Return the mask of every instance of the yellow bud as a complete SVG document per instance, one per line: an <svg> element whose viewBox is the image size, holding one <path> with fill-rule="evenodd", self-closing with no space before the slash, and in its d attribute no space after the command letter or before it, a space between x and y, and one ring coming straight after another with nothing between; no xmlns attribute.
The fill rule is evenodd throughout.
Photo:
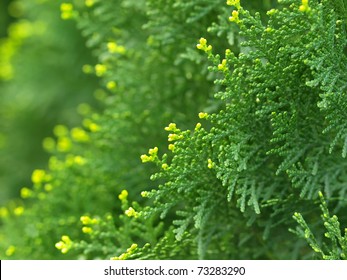
<svg viewBox="0 0 347 280"><path fill-rule="evenodd" d="M149 162L153 161L153 158L150 156L144 154L140 156L142 163Z"/></svg>
<svg viewBox="0 0 347 280"><path fill-rule="evenodd" d="M21 189L20 194L23 199L25 199L31 197L32 193L33 192L29 189L25 187Z"/></svg>
<svg viewBox="0 0 347 280"><path fill-rule="evenodd" d="M8 217L9 213L8 209L5 207L1 207L0 210L0 218L4 218Z"/></svg>
<svg viewBox="0 0 347 280"><path fill-rule="evenodd" d="M148 151L149 155L153 156L157 155L158 151L158 147L154 147L153 149L149 149L149 153Z"/></svg>
<svg viewBox="0 0 347 280"><path fill-rule="evenodd" d="M73 128L71 131L71 135L74 140L78 142L88 142L89 140L89 136L86 131L81 128L80 128L76 127L78 128Z"/></svg>
<svg viewBox="0 0 347 280"><path fill-rule="evenodd" d="M72 145L71 141L70 139L66 137L61 137L63 138L59 138L57 144L57 150L61 152L66 152L70 150Z"/></svg>
<svg viewBox="0 0 347 280"><path fill-rule="evenodd" d="M177 128L175 123L170 123L166 128L165 126L165 130L168 131L173 131L173 132L177 131Z"/></svg>
<svg viewBox="0 0 347 280"><path fill-rule="evenodd" d="M53 185L51 184L45 184L44 188L45 190L45 191L49 192L53 190Z"/></svg>
<svg viewBox="0 0 347 280"><path fill-rule="evenodd" d="M14 210L14 214L17 216L21 216L24 212L24 207L20 206L16 207Z"/></svg>
<svg viewBox="0 0 347 280"><path fill-rule="evenodd" d="M46 137L45 139L44 137L43 144L42 142L43 146L43 147L46 151L50 152L54 151L55 147L55 141L54 139L50 137Z"/></svg>
<svg viewBox="0 0 347 280"><path fill-rule="evenodd" d="M92 223L92 221L90 217L88 216L81 216L80 218L80 222L81 221L83 225L88 225Z"/></svg>
<svg viewBox="0 0 347 280"><path fill-rule="evenodd" d="M240 7L240 0L227 0L226 4L230 6L235 6L238 10Z"/></svg>
<svg viewBox="0 0 347 280"><path fill-rule="evenodd" d="M93 72L94 70L92 66L90 65L83 65L82 68L83 73L88 74L94 73Z"/></svg>
<svg viewBox="0 0 347 280"><path fill-rule="evenodd" d="M123 191L119 194L118 198L121 200L126 200L128 196L128 191L126 190L121 190Z"/></svg>
<svg viewBox="0 0 347 280"><path fill-rule="evenodd" d="M164 163L163 165L162 163L162 168L163 170L167 170L169 166L167 165L169 164Z"/></svg>
<svg viewBox="0 0 347 280"><path fill-rule="evenodd" d="M229 16L229 21L233 22L238 23L240 22L239 17L239 12L235 10L232 12L232 16L230 18Z"/></svg>
<svg viewBox="0 0 347 280"><path fill-rule="evenodd" d="M94 230L90 227L82 227L82 231L83 233L88 234L92 232Z"/></svg>
<svg viewBox="0 0 347 280"><path fill-rule="evenodd" d="M114 81L109 81L106 85L107 89L112 90L116 88L117 86L116 82Z"/></svg>
<svg viewBox="0 0 347 280"><path fill-rule="evenodd" d="M136 219L139 215L135 210L134 208L130 207L124 212L126 216L131 217L135 217Z"/></svg>
<svg viewBox="0 0 347 280"><path fill-rule="evenodd" d="M206 119L208 115L207 113L202 112L201 111L198 115L200 119Z"/></svg>
<svg viewBox="0 0 347 280"><path fill-rule="evenodd" d="M39 169L35 169L37 170L34 170L32 174L31 179L34 184L37 184L43 182L45 178L46 173L44 172L46 171Z"/></svg>
<svg viewBox="0 0 347 280"><path fill-rule="evenodd" d="M53 133L54 131L55 136L60 137L66 136L68 134L68 130L66 126L62 125L56 125L54 128Z"/></svg>
<svg viewBox="0 0 347 280"><path fill-rule="evenodd" d="M95 71L97 76L99 77L103 76L106 72L107 71L107 67L105 65L101 64L97 64L96 66L95 64Z"/></svg>
<svg viewBox="0 0 347 280"><path fill-rule="evenodd" d="M65 235L62 236L62 241L66 243L66 244L71 243L71 238L70 240L69 236Z"/></svg>
<svg viewBox="0 0 347 280"><path fill-rule="evenodd" d="M95 0L85 0L85 4L87 7L91 7L95 4Z"/></svg>
<svg viewBox="0 0 347 280"><path fill-rule="evenodd" d="M195 129L196 131L200 129L202 125L200 124L202 123L197 123L195 127Z"/></svg>
<svg viewBox="0 0 347 280"><path fill-rule="evenodd" d="M10 257L11 256L15 253L16 249L13 245L12 245L8 247L5 253L6 255L6 256Z"/></svg>
<svg viewBox="0 0 347 280"><path fill-rule="evenodd" d="M224 71L227 70L227 66L226 65L227 61L228 60L224 59L222 61L218 66L218 70Z"/></svg>
<svg viewBox="0 0 347 280"><path fill-rule="evenodd" d="M148 197L149 193L150 192L144 191L142 191L141 194L142 197Z"/></svg>

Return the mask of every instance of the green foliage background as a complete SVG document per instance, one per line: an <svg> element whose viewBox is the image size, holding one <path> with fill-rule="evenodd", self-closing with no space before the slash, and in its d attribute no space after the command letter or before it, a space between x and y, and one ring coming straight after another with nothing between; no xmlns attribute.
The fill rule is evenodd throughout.
<svg viewBox="0 0 347 280"><path fill-rule="evenodd" d="M8 259L167 259L346 259L347 250L346 155L347 147L346 112L346 13L344 1L268 1L146 0L98 0L62 2L17 0L5 3L13 20L0 44L1 88L0 114L2 119L0 139L1 200L0 257ZM42 153L41 142L48 154Z"/></svg>

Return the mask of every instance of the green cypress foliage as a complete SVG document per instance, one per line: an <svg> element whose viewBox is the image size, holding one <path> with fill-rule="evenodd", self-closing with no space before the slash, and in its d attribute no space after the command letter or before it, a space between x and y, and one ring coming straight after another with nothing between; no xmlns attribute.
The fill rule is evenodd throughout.
<svg viewBox="0 0 347 280"><path fill-rule="evenodd" d="M346 104L346 1L310 0L249 1L161 0L107 0L76 1L61 4L61 18L74 21L98 61L82 68L85 73L99 78L101 87L92 89L104 108L102 114L85 105L78 107L84 118L81 127L56 126L54 130L55 139L47 140L45 145L51 154L48 170L35 170L32 175L33 188L23 188L20 195L28 201L13 203L2 209L1 246L3 258L162 259L346 259L346 233L340 233L346 226L346 157L347 151Z"/></svg>

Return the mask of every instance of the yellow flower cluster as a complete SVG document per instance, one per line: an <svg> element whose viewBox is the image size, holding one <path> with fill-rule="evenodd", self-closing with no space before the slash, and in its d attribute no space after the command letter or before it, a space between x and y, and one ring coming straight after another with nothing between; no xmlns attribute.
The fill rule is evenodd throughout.
<svg viewBox="0 0 347 280"><path fill-rule="evenodd" d="M121 54L125 54L126 50L124 46L118 45L117 43L113 42L109 42L108 44L107 42L107 47L109 52L113 54L116 53Z"/></svg>
<svg viewBox="0 0 347 280"><path fill-rule="evenodd" d="M149 196L149 192L147 191L142 191L141 194L142 198L143 196L144 198Z"/></svg>
<svg viewBox="0 0 347 280"><path fill-rule="evenodd" d="M137 212L136 211L133 207L129 207L126 211L125 209L125 212L124 212L126 216L131 217L138 218L140 214Z"/></svg>
<svg viewBox="0 0 347 280"><path fill-rule="evenodd" d="M93 229L90 227L85 227L87 226L83 227L82 228L82 232L86 234L89 234L93 232Z"/></svg>
<svg viewBox="0 0 347 280"><path fill-rule="evenodd" d="M310 8L308 4L308 0L302 0L302 5L300 5L299 10L299 11L304 12L309 12L310 10Z"/></svg>
<svg viewBox="0 0 347 280"><path fill-rule="evenodd" d="M238 9L240 9L241 5L240 7L240 0L227 0L226 4L230 6L234 6Z"/></svg>
<svg viewBox="0 0 347 280"><path fill-rule="evenodd" d="M98 224L99 220L98 222L98 219L94 218L93 219L88 216L84 215L86 216L82 216L80 217L80 221L81 221L83 225L91 225Z"/></svg>
<svg viewBox="0 0 347 280"><path fill-rule="evenodd" d="M210 159L208 159L208 165L207 165L209 169L212 169L214 166L214 162Z"/></svg>
<svg viewBox="0 0 347 280"><path fill-rule="evenodd" d="M32 196L32 190L26 187L23 187L20 192L20 196L24 199L28 198Z"/></svg>
<svg viewBox="0 0 347 280"><path fill-rule="evenodd" d="M19 216L23 215L24 211L24 207L20 206L19 206L15 208L14 211L14 215Z"/></svg>
<svg viewBox="0 0 347 280"><path fill-rule="evenodd" d="M73 5L70 3L62 3L60 7L61 13L61 17L64 21L65 20L73 18L74 14Z"/></svg>
<svg viewBox="0 0 347 280"><path fill-rule="evenodd" d="M72 139L76 141L77 142L88 142L89 140L89 136L86 131L81 128L77 127L71 130L71 133Z"/></svg>
<svg viewBox="0 0 347 280"><path fill-rule="evenodd" d="M166 127L165 128L166 131L176 132L180 131L177 127L175 123L171 123Z"/></svg>
<svg viewBox="0 0 347 280"><path fill-rule="evenodd" d="M68 134L69 132L67 127L63 125L56 125L53 131L56 137L58 138L57 141L56 147L59 152L66 152L70 150L72 145L71 141L68 136Z"/></svg>
<svg viewBox="0 0 347 280"><path fill-rule="evenodd" d="M154 147L153 149L149 149L149 153L148 151L149 156L145 154L141 155L141 160L143 163L148 162L153 162L157 159L158 147Z"/></svg>
<svg viewBox="0 0 347 280"><path fill-rule="evenodd" d="M239 16L239 12L235 10L232 12L232 16L229 17L229 21L234 22L238 24L240 21Z"/></svg>
<svg viewBox="0 0 347 280"><path fill-rule="evenodd" d="M43 182L47 179L47 175L45 171L46 170L37 169L35 170L34 170L32 174L31 179L34 184L39 184Z"/></svg>
<svg viewBox="0 0 347 280"><path fill-rule="evenodd" d="M1 207L0 210L0 218L7 218L9 216L9 212L7 208L5 207Z"/></svg>
<svg viewBox="0 0 347 280"><path fill-rule="evenodd" d="M197 131L202 127L201 123L197 123L195 127L195 131Z"/></svg>
<svg viewBox="0 0 347 280"><path fill-rule="evenodd" d="M95 132L100 131L101 127L97 124L95 123L91 120L87 118L83 120L83 126L90 130L91 132Z"/></svg>
<svg viewBox="0 0 347 280"><path fill-rule="evenodd" d="M200 38L199 43L196 47L201 50L202 50L207 53L210 53L212 51L212 47L211 45L207 45L207 40L204 38Z"/></svg>
<svg viewBox="0 0 347 280"><path fill-rule="evenodd" d="M198 115L200 119L206 119L208 117L208 113L202 112L201 111Z"/></svg>
<svg viewBox="0 0 347 280"><path fill-rule="evenodd" d="M64 235L63 235L60 242L56 243L55 246L56 248L62 252L60 253L66 254L71 248L73 244L73 243L69 237L70 236Z"/></svg>
<svg viewBox="0 0 347 280"><path fill-rule="evenodd" d="M110 81L106 84L106 88L110 90L112 90L116 88L117 87L117 83L114 81Z"/></svg>
<svg viewBox="0 0 347 280"><path fill-rule="evenodd" d="M125 201L127 199L128 195L128 191L126 190L121 190L123 191L119 194L118 198L122 201Z"/></svg>
<svg viewBox="0 0 347 280"><path fill-rule="evenodd" d="M164 163L163 163L161 167L162 167L163 170L168 170L169 166L168 164Z"/></svg>
<svg viewBox="0 0 347 280"><path fill-rule="evenodd" d="M96 76L101 77L106 73L107 69L106 65L102 64L96 64L95 67L95 72Z"/></svg>
<svg viewBox="0 0 347 280"><path fill-rule="evenodd" d="M87 161L84 157L80 156L76 155L78 156L71 155L73 154L68 154L66 157L65 162L66 166L70 166L77 165L81 166L85 165Z"/></svg>
<svg viewBox="0 0 347 280"><path fill-rule="evenodd" d="M181 135L173 133L174 134L169 134L168 137L168 141L170 142L179 140L183 138L183 135Z"/></svg>
<svg viewBox="0 0 347 280"><path fill-rule="evenodd" d="M227 61L228 60L224 59L222 61L218 66L218 70L224 71L223 72L228 70L227 65Z"/></svg>
<svg viewBox="0 0 347 280"><path fill-rule="evenodd" d="M61 152L66 152L70 150L72 145L71 140L67 137L62 137L58 139L57 144L57 150Z"/></svg>

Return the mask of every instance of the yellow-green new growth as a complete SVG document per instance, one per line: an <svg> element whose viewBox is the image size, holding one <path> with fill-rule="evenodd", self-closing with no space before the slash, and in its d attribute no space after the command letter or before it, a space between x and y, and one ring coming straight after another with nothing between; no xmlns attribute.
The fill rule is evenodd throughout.
<svg viewBox="0 0 347 280"><path fill-rule="evenodd" d="M124 54L126 51L125 47L117 44L118 43L113 42L109 42L108 44L107 42L107 47L109 52L113 54L116 53L120 54Z"/></svg>
<svg viewBox="0 0 347 280"><path fill-rule="evenodd" d="M32 190L28 189L30 188L24 187L23 187L20 192L20 196L24 199L28 198L32 196Z"/></svg>
<svg viewBox="0 0 347 280"><path fill-rule="evenodd" d="M93 232L93 229L90 227L82 227L82 232L86 234L89 234Z"/></svg>
<svg viewBox="0 0 347 280"><path fill-rule="evenodd" d="M234 6L238 9L242 8L241 7L240 4L240 0L227 0L226 4L230 6Z"/></svg>
<svg viewBox="0 0 347 280"><path fill-rule="evenodd" d="M106 84L106 88L110 90L112 90L116 88L117 86L116 82L114 81L110 81Z"/></svg>
<svg viewBox="0 0 347 280"><path fill-rule="evenodd" d="M227 61L228 60L224 59L222 61L218 66L218 70L223 71L223 72L228 70L227 65Z"/></svg>
<svg viewBox="0 0 347 280"><path fill-rule="evenodd" d="M19 206L15 208L13 212L15 216L19 216L23 215L24 211L24 207L20 206Z"/></svg>
<svg viewBox="0 0 347 280"><path fill-rule="evenodd" d="M62 3L60 7L61 13L61 17L64 21L65 20L73 18L74 15L73 4L69 3Z"/></svg>
<svg viewBox="0 0 347 280"><path fill-rule="evenodd" d="M198 115L200 119L206 119L208 117L208 113L202 112L201 111Z"/></svg>
<svg viewBox="0 0 347 280"><path fill-rule="evenodd" d="M126 200L128 196L128 191L126 190L121 190L123 191L119 194L118 198L122 201Z"/></svg>
<svg viewBox="0 0 347 280"><path fill-rule="evenodd" d="M308 3L310 1L306 0L302 0L302 3L299 8L299 11L304 12L309 12L311 10Z"/></svg>
<svg viewBox="0 0 347 280"><path fill-rule="evenodd" d="M196 47L201 50L202 50L207 53L210 53L212 51L212 47L211 45L207 45L207 40L204 38L200 38L199 43Z"/></svg>
<svg viewBox="0 0 347 280"><path fill-rule="evenodd" d="M10 257L11 256L15 253L16 249L16 247L12 245L10 245L7 249L5 253L6 255L6 256Z"/></svg>
<svg viewBox="0 0 347 280"><path fill-rule="evenodd" d="M106 65L100 64L96 64L95 67L95 72L96 76L100 77L104 75L106 73L107 69Z"/></svg>
<svg viewBox="0 0 347 280"><path fill-rule="evenodd" d="M125 260L129 258L129 256L131 256L136 250L138 246L138 245L134 243L134 244L131 245L130 248L128 248L126 252L122 254L118 257L114 257L110 259L112 260Z"/></svg>
<svg viewBox="0 0 347 280"><path fill-rule="evenodd" d="M125 210L124 214L129 217L131 217L138 218L140 214L132 207L130 207L126 210Z"/></svg>
<svg viewBox="0 0 347 280"><path fill-rule="evenodd" d="M157 159L158 147L155 147L151 149L150 148L148 152L149 156L145 154L141 155L141 160L143 163L148 162L153 162Z"/></svg>
<svg viewBox="0 0 347 280"><path fill-rule="evenodd" d="M98 220L94 218L93 219L88 216L82 216L80 217L80 221L81 221L83 225L93 225L98 223Z"/></svg>
<svg viewBox="0 0 347 280"><path fill-rule="evenodd" d="M77 127L71 130L71 133L72 139L76 141L77 142L88 142L89 140L89 136L86 131L81 128Z"/></svg>
<svg viewBox="0 0 347 280"><path fill-rule="evenodd" d="M183 138L183 135L174 134L173 132L173 134L169 134L168 137L168 141L170 142L179 140Z"/></svg>
<svg viewBox="0 0 347 280"><path fill-rule="evenodd" d="M60 253L66 254L71 248L73 244L73 243L69 237L70 236L64 235L63 235L61 239L61 241L57 242L55 245L56 248L62 252Z"/></svg>
<svg viewBox="0 0 347 280"><path fill-rule="evenodd" d="M31 179L34 184L38 184L43 182L45 180L46 174L45 170L37 169L35 170L34 170L32 174Z"/></svg>
<svg viewBox="0 0 347 280"><path fill-rule="evenodd" d="M166 127L165 128L166 131L175 132L175 133L180 131L180 129L178 129L175 123L171 123Z"/></svg>
<svg viewBox="0 0 347 280"><path fill-rule="evenodd" d="M197 123L194 130L196 131L200 130L201 126L202 127L201 123Z"/></svg>
<svg viewBox="0 0 347 280"><path fill-rule="evenodd" d="M237 23L237 24L240 23L239 14L239 12L235 10L232 12L232 16L229 17L229 21Z"/></svg>
<svg viewBox="0 0 347 280"><path fill-rule="evenodd" d="M209 169L215 168L214 167L214 162L210 159L208 159L208 165L207 165Z"/></svg>

